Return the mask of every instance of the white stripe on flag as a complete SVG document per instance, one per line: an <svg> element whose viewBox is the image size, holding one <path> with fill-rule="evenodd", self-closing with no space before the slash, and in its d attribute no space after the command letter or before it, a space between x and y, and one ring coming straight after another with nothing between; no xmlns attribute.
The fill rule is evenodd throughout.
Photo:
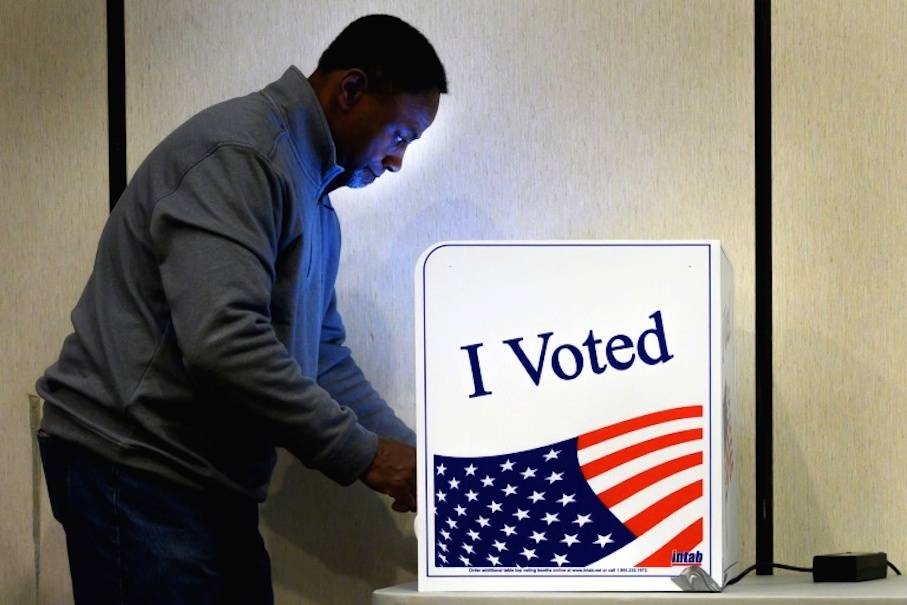
<svg viewBox="0 0 907 605"><path fill-rule="evenodd" d="M639 492L610 508L612 513L624 522L634 517L663 498L696 481L702 481L702 466L685 470L666 478Z"/></svg>
<svg viewBox="0 0 907 605"><path fill-rule="evenodd" d="M662 423L636 430L604 441L580 450L577 454L579 464L582 465L615 452L642 442L672 433L688 430L703 428L702 418L685 418Z"/></svg>
<svg viewBox="0 0 907 605"><path fill-rule="evenodd" d="M700 439L671 446L645 455L607 471L590 479L589 484L596 493L600 493L611 487L644 471L665 462L693 453L702 452L704 444Z"/></svg>

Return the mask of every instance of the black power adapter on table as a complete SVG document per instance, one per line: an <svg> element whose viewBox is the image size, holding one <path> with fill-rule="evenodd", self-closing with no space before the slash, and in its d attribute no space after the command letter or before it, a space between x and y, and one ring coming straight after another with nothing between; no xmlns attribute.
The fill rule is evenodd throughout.
<svg viewBox="0 0 907 605"><path fill-rule="evenodd" d="M887 574L887 554L883 552L847 552L823 555L817 555L813 557L812 573L814 582L854 582L886 578Z"/></svg>
<svg viewBox="0 0 907 605"><path fill-rule="evenodd" d="M901 575L900 570L892 563L887 560L887 554L883 552L846 552L814 556L812 568L801 567L777 563L767 564L774 568L803 572L812 572L814 582L854 582L887 578L887 568L890 567L897 575ZM730 586L737 583L758 567L754 564L747 568L735 577L725 582L725 586Z"/></svg>

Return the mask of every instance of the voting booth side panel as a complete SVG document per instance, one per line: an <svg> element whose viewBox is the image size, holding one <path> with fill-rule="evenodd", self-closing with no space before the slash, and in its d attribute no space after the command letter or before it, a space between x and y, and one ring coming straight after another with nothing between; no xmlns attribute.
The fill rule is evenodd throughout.
<svg viewBox="0 0 907 605"><path fill-rule="evenodd" d="M732 278L717 242L444 242L424 252L415 269L415 314L419 508L414 527L419 543L419 590L683 591L676 579L682 571L697 567L721 584L733 546L726 535L734 523L726 508L735 496L732 446L726 430L733 405L733 361L722 354L733 349Z"/></svg>
<svg viewBox="0 0 907 605"><path fill-rule="evenodd" d="M721 414L722 437L721 441L722 453L721 462L713 467L721 476L713 476L713 484L722 486L721 490L715 490L715 497L720 496L723 501L715 507L721 511L720 526L715 529L721 537L721 567L716 568L712 575L716 582L722 586L741 571L738 523L739 472L736 461L736 446L733 436L737 406L737 381L734 302L735 298L735 287L733 267L725 252L718 246L715 251L720 270L720 283L721 317L716 319L716 325L720 326L720 340L712 345L721 352L720 397L715 400L715 411Z"/></svg>

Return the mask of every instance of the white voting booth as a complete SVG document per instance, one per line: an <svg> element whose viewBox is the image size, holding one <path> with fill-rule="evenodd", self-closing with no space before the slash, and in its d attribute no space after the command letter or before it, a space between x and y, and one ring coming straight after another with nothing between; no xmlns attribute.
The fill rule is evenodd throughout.
<svg viewBox="0 0 907 605"><path fill-rule="evenodd" d="M735 402L733 272L717 241L582 241L574 242L449 242L436 244L422 255L416 268L416 336L419 511L417 518L419 591L687 591L697 581L717 590L738 571L735 523L736 473L730 429Z"/></svg>

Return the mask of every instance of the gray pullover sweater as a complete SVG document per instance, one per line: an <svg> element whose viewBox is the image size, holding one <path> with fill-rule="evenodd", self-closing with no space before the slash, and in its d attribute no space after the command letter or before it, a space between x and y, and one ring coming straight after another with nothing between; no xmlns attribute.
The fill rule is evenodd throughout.
<svg viewBox="0 0 907 605"><path fill-rule="evenodd" d="M218 485L260 501L265 497L277 445L341 484L351 483L368 467L377 448L377 433L412 443L415 437L367 382L343 343L345 335L334 290L340 247L339 222L324 189L340 171L327 121L306 78L294 67L258 93L217 104L188 120L155 148L137 171L103 229L93 271L72 316L74 331L65 341L59 359L36 384L46 403L42 428L51 435L80 445L110 460L202 488Z"/></svg>

